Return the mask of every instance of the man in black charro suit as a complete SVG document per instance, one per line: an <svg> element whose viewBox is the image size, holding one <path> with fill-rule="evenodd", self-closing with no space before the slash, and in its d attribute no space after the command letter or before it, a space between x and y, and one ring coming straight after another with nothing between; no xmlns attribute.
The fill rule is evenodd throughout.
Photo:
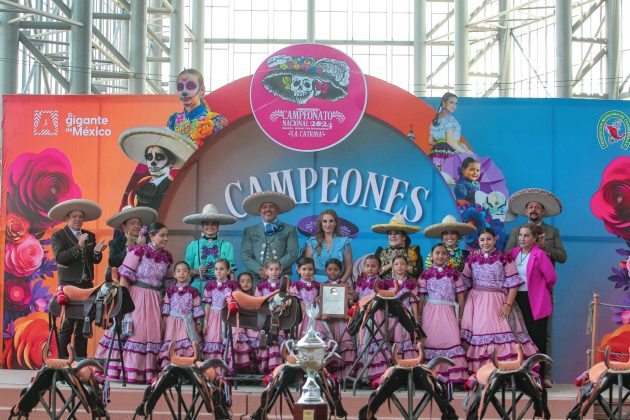
<svg viewBox="0 0 630 420"><path fill-rule="evenodd" d="M97 220L100 216L102 211L99 205L93 201L82 199L75 199L65 201L54 206L48 213L49 219L66 222L66 226L52 234L52 249L57 263L59 284L76 286L82 288L88 288L93 286L94 272L94 264L98 264L102 259L102 251L108 246L102 241L97 244L94 233L81 229L84 221ZM83 320L66 319L60 327L58 347L60 358L68 358L67 347L74 334L74 345L77 356L82 357L87 357L87 338L82 335L83 325Z"/></svg>

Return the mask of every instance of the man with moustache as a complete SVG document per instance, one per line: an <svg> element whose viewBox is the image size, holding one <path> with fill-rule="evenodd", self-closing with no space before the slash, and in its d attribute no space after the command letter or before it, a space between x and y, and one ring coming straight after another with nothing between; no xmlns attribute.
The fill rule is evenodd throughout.
<svg viewBox="0 0 630 420"><path fill-rule="evenodd" d="M102 212L100 206L91 200L79 199L72 199L59 203L50 209L48 216L51 220L66 222L66 226L53 234L51 242L58 269L58 280L60 285L70 285L85 288L93 287L94 271L94 264L100 263L102 259L102 252L107 246L103 240L97 244L94 233L81 229L84 222L98 219ZM60 329L58 339L58 349L60 358L68 358L67 348L71 341L71 337L74 336L74 346L77 357L87 357L87 338L83 336L83 327L84 321L66 318Z"/></svg>
<svg viewBox="0 0 630 420"><path fill-rule="evenodd" d="M539 239L537 245L547 253L553 263L563 263L567 260L567 255L561 240L560 233L558 229L544 222L542 217L550 217L559 214L562 210L562 203L555 195L548 191L535 188L528 188L516 192L509 198L508 203L509 213L513 215L525 215L528 219L527 223L516 226L511 231L505 250L506 253L517 246L518 234L521 227L528 223L542 227L543 233Z"/></svg>

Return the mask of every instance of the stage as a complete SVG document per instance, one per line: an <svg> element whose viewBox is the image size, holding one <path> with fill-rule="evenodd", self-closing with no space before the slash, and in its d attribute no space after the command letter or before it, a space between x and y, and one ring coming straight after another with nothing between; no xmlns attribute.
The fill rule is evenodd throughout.
<svg viewBox="0 0 630 420"><path fill-rule="evenodd" d="M7 418L10 409L19 398L20 390L28 385L35 372L27 370L3 370L0 376L0 418ZM112 382L111 399L108 410L112 419L130 419L137 405L141 401L145 386L135 385L128 385L124 388L120 382ZM572 384L556 384L549 391L549 407L553 419L563 419L574 404L577 388ZM233 419L249 419L247 413L251 413L258 407L262 386L240 385L234 392L234 403L232 409ZM343 392L342 399L345 407L349 414L348 419L356 419L359 410L365 403L371 391L367 390L358 390L356 397L349 391ZM385 403L377 415L379 420L400 419L400 415L393 404L391 414ZM455 391L455 399L452 404L460 418L465 418L462 406L466 393ZM161 402L154 413L154 419L168 419L172 418L165 404ZM433 403L433 411L429 405L422 418L440 418L440 414L436 407ZM48 418L39 406L29 417L34 420ZM270 415L270 419L279 419L281 414L279 404ZM286 419L292 418L285 403L282 407L282 417ZM212 418L205 411L199 418ZM407 398L404 391L398 394L399 398ZM79 414L78 418L88 418ZM587 418L593 418L591 412ZM490 415L485 418L497 418Z"/></svg>

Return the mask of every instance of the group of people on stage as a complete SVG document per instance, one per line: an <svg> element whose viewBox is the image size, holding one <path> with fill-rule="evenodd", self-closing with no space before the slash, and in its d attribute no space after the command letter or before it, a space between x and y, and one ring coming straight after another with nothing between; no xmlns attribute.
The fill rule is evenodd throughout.
<svg viewBox="0 0 630 420"><path fill-rule="evenodd" d="M333 210L323 210L299 257L296 227L278 220L278 216L293 209L295 202L288 196L275 192L253 193L242 202L245 211L262 219L244 230L240 252L244 269L236 269L233 244L218 237L220 226L236 222L233 216L219 213L215 205L207 204L201 213L186 216L183 222L201 226L201 236L187 245L184 260L175 262L167 249L168 227L156 221L158 212L148 207L127 207L107 220L108 225L124 233L109 242L109 266L118 268L120 283L127 290L136 309L125 315L122 357L128 382L145 383L152 381L167 362L169 344L174 341L178 355L193 355L193 341L198 343L204 358L223 358L226 348L225 331L220 314L235 289L261 297L278 289L283 275L293 278L290 289L303 306L317 304L321 283L347 286L348 307L378 289L391 289L398 283L398 294L425 330L425 357L448 356L456 363L440 373L456 384L490 361L495 348L501 360L515 357L515 343L521 343L526 356L547 351L547 328L552 309L551 291L556 279L553 262L564 262L566 256L557 230L542 222L542 217L560 213L562 204L552 193L534 188L516 192L509 200L510 211L528 216L528 223L513 229L506 252L496 249L496 234L487 228L479 236L480 249L469 252L458 247L458 240L476 230L472 225L459 222L451 215L423 230L426 237L439 239L423 261L419 246L411 244L411 235L421 228L407 224L399 213L387 223L373 226L372 231L387 235L387 246L379 247L372 253L353 262L351 240L340 232L342 221ZM100 207L92 201L80 199L64 201L51 209L50 217L68 224L53 235L52 246L59 265L59 283L91 287L95 264L100 263L106 244L97 243L93 234L82 229L82 222L100 218ZM233 372L268 373L282 363L280 347L286 332L281 332L276 343L264 348L258 344L258 331L234 327L228 360ZM348 319L320 317L314 326L323 339L335 339L345 362L336 367L341 375L356 374L349 370L359 352L369 361L371 350L360 352L363 346L371 345L361 333L351 338L345 330ZM85 341L81 335L81 321L66 320L59 333L59 349L62 356L73 332L78 355L86 356ZM403 357L413 356L415 345L393 318L388 339L399 344ZM367 379L378 379L389 361L378 355L367 368ZM106 358L114 332L108 330L99 344L95 357ZM107 374L114 379L121 376L121 364L111 363ZM121 349L113 342L114 360ZM298 328L299 336L307 326L305 320ZM291 271L297 261L297 274ZM360 273L353 276L353 266ZM146 237L140 233L144 225Z"/></svg>

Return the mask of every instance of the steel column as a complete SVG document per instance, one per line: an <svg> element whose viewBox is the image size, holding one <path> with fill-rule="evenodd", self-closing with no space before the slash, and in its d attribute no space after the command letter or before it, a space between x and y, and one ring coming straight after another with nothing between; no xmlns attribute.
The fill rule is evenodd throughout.
<svg viewBox="0 0 630 420"><path fill-rule="evenodd" d="M192 31L194 34L195 38L192 43L191 48L191 60L192 68L199 70L203 75L204 71L205 35L205 27L204 23L205 13L205 0L197 0L192 3Z"/></svg>
<svg viewBox="0 0 630 420"><path fill-rule="evenodd" d="M426 96L427 81L426 66L426 0L414 0L414 16L413 14L414 28L413 55L414 83L414 95L421 97Z"/></svg>
<svg viewBox="0 0 630 420"><path fill-rule="evenodd" d="M170 32L170 55L169 86L170 93L176 93L176 77L184 68L184 62L183 58L184 50L184 0L172 0L173 11L170 18L171 25Z"/></svg>
<svg viewBox="0 0 630 420"><path fill-rule="evenodd" d="M129 93L134 94L146 94L146 71L147 63L146 59L147 51L147 0L134 0L131 4L130 35L130 63L133 76L129 84Z"/></svg>
<svg viewBox="0 0 630 420"><path fill-rule="evenodd" d="M308 0L307 3L307 43L315 43L315 0Z"/></svg>
<svg viewBox="0 0 630 420"><path fill-rule="evenodd" d="M499 7L501 15L499 20L501 28L500 28L498 33L499 41L499 93L501 97L511 97L512 71L511 54L510 19L509 13L502 14L510 9L509 0L499 0Z"/></svg>
<svg viewBox="0 0 630 420"><path fill-rule="evenodd" d="M454 7L455 15L455 93L459 96L469 96L469 86L468 75L469 71L468 60L468 51L469 47L468 42L468 23L467 0L455 0L455 5Z"/></svg>
<svg viewBox="0 0 630 420"><path fill-rule="evenodd" d="M69 70L70 94L89 94L91 90L92 50L92 1L75 1L72 2L72 19L83 23L81 27L73 25L70 30L70 53Z"/></svg>
<svg viewBox="0 0 630 420"><path fill-rule="evenodd" d="M3 57L0 61L0 94L13 94L18 93L18 44L19 22L9 23L9 21L18 17L18 12L8 9L0 13L0 57Z"/></svg>
<svg viewBox="0 0 630 420"><path fill-rule="evenodd" d="M556 93L557 97L570 98L572 95L573 80L572 75L572 35L571 12L571 2L564 0L557 0L555 13L556 15Z"/></svg>
<svg viewBox="0 0 630 420"><path fill-rule="evenodd" d="M620 75L620 52L621 48L620 44L621 36L620 22L621 18L621 0L608 0L606 3L606 19L607 41L607 70L606 93L608 99L618 99L619 95Z"/></svg>

